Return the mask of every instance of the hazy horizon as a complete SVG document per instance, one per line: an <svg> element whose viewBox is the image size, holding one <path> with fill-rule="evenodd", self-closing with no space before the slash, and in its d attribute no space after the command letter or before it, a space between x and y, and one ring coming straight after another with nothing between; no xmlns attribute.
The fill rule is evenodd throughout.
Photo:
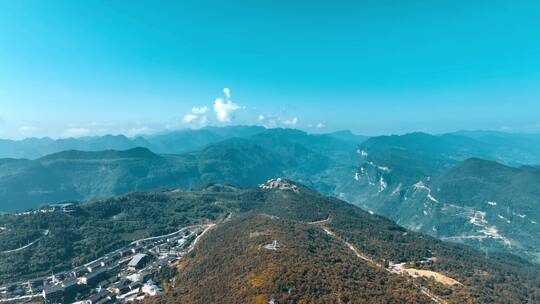
<svg viewBox="0 0 540 304"><path fill-rule="evenodd" d="M100 137L107 136L124 136L131 139L139 137L147 138L175 132L186 131L194 131L207 128L245 127L262 127L268 129L274 129L279 128L297 130L305 132L309 134L327 134L339 132L351 132L353 135L371 137L384 136L400 136L413 133L423 133L438 136L436 135L453 134L463 132L484 132L488 133L492 132L501 134L518 135L540 135L540 132L515 132L504 130L467 130L463 129L444 132L432 132L420 130L403 132L404 133L386 133L372 134L357 132L348 129L326 130L317 129L313 130L282 126L270 127L261 125L257 125L237 124L239 125L216 126L210 125L197 128L191 128L187 127L174 129L166 129L157 131L150 133L138 134L112 133L93 134L76 136L57 136L59 137L45 135L43 136L34 136L14 138L6 138L0 137L0 140L8 140L19 141L31 139L43 139L48 138L53 140L70 139L79 139Z"/></svg>

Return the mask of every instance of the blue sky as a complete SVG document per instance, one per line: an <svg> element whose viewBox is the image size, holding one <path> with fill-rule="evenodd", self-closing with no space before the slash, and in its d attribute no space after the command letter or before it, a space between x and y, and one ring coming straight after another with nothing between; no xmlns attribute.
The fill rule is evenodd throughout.
<svg viewBox="0 0 540 304"><path fill-rule="evenodd" d="M295 127L314 132L348 129L364 134L401 133L418 130L437 133L462 129L485 129L530 132L540 132L540 1L265 1L59 1L4 1L0 2L0 138L43 136L61 137L113 133L135 134L206 125L251 124ZM230 98L222 91L229 87Z"/></svg>

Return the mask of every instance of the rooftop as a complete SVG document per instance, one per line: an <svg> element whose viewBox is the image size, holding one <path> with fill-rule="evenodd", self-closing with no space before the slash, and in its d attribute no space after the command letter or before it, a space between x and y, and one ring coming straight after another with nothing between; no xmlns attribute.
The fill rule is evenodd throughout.
<svg viewBox="0 0 540 304"><path fill-rule="evenodd" d="M138 265L146 256L146 254L136 254L130 261L128 264L128 266L134 267Z"/></svg>

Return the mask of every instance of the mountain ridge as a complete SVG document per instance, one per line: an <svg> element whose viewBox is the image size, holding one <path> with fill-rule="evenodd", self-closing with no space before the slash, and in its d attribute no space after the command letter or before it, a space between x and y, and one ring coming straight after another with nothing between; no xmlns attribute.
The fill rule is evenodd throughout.
<svg viewBox="0 0 540 304"><path fill-rule="evenodd" d="M62 159L86 159L115 158L155 158L159 156L148 149L143 147L136 147L125 150L107 150L93 151L71 150L67 150L51 154L38 158L38 160L43 161L48 161Z"/></svg>

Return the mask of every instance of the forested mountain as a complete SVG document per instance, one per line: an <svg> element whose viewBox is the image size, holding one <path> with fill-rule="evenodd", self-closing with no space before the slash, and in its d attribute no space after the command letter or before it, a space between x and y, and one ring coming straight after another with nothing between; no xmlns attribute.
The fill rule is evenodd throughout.
<svg viewBox="0 0 540 304"><path fill-rule="evenodd" d="M386 216L411 229L424 232L445 239L462 242L487 250L505 250L520 254L532 260L539 261L540 243L538 242L540 231L540 170L533 166L511 167L492 161L468 157L479 156L487 158L496 158L497 154L493 154L473 139L462 140L461 136L450 135L434 136L419 133L398 137L373 138L366 141L359 149L359 167L348 183L340 184L339 191L345 199L377 213Z"/></svg>
<svg viewBox="0 0 540 304"><path fill-rule="evenodd" d="M265 303L273 299L280 303L295 302L325 303L330 302L356 303L361 302L379 303L396 302L432 303L434 297L448 303L518 303L539 301L540 276L538 268L514 256L494 253L486 259L483 253L464 246L440 241L428 236L406 230L386 219L334 198L322 196L300 185L283 180L275 180L256 188L244 189L220 185L211 185L200 190L136 193L79 205L71 212L55 211L0 215L0 226L6 229L0 234L2 251L25 242L33 232L45 229L50 232L35 244L14 255L4 254L0 260L0 280L23 278L30 275L45 274L89 261L136 238L175 231L180 226L205 222L218 223L202 239L193 252L181 261L174 287L160 297L149 300L156 303ZM402 263L399 269L427 273L414 278L392 268L393 263ZM280 245L273 249L264 249L265 245L276 240ZM5 233L11 242L4 242Z"/></svg>
<svg viewBox="0 0 540 304"><path fill-rule="evenodd" d="M196 151L176 155L170 154L157 154L145 148L135 148L124 151L78 151L72 150L55 153L34 160L16 159L0 159L0 212L22 210L65 200L84 200L126 193L130 191L172 187L191 188L214 182L230 183L241 186L252 186L277 176L287 176L312 184L318 184L320 188L329 188L320 175L328 175L328 170L335 172L345 165L348 174L353 168L355 161L353 151L364 138L340 132L336 138L333 134L319 135L311 135L297 130L287 129L270 129L247 138L233 137L204 147ZM223 138L236 135L240 132L247 136L259 128L233 128L200 130L197 136L208 134L209 130ZM344 135L350 142L338 138ZM192 136L196 133L186 132Z"/></svg>

